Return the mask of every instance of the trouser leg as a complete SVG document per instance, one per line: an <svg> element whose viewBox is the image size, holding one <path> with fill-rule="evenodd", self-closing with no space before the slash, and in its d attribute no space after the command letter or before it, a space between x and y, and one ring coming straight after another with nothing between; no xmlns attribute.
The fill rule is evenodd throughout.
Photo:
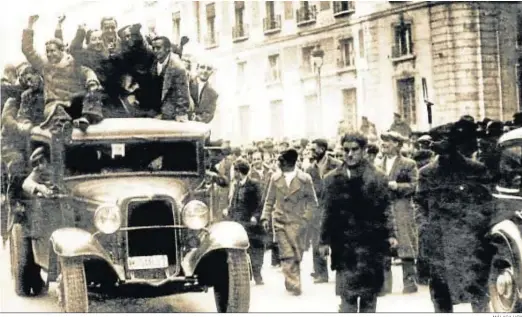
<svg viewBox="0 0 522 317"><path fill-rule="evenodd" d="M385 257L384 264L384 281L383 286L380 293L381 296L392 292L393 279L392 270L391 271L392 264L391 257Z"/></svg>
<svg viewBox="0 0 522 317"><path fill-rule="evenodd" d="M416 278L415 263L414 259L410 258L405 258L403 259L402 259L403 281L403 288L404 286L403 292L406 293L413 293L417 291L418 289L416 283Z"/></svg>
<svg viewBox="0 0 522 317"><path fill-rule="evenodd" d="M429 286L430 290L431 299L434 305L435 311L437 313L453 313L453 306L451 296L448 285L444 280L437 276L432 274L430 278Z"/></svg>
<svg viewBox="0 0 522 317"><path fill-rule="evenodd" d="M281 264L281 261L279 257L279 250L278 246L276 242L273 242L271 246L271 262L272 266L276 266Z"/></svg>
<svg viewBox="0 0 522 317"><path fill-rule="evenodd" d="M360 313L374 313L376 312L377 302L377 294L374 294L370 295L360 296L360 303L359 305Z"/></svg>
<svg viewBox="0 0 522 317"><path fill-rule="evenodd" d="M313 262L314 276L316 280L327 281L328 281L329 276L328 275L328 269L327 260L326 258L321 256L319 252L319 247L318 245L314 245L312 249L313 251Z"/></svg>
<svg viewBox="0 0 522 317"><path fill-rule="evenodd" d="M263 264L264 256L264 247L262 242L255 241L251 241L249 251L252 267L254 279L255 279L256 283L262 282L262 279L261 272Z"/></svg>
<svg viewBox="0 0 522 317"><path fill-rule="evenodd" d="M285 259L281 261L282 271L285 278L285 288L296 295L301 295L301 286L300 267L300 263L292 258L290 259Z"/></svg>
<svg viewBox="0 0 522 317"><path fill-rule="evenodd" d="M339 307L339 313L357 313L358 311L358 297L345 297L341 296L341 303Z"/></svg>

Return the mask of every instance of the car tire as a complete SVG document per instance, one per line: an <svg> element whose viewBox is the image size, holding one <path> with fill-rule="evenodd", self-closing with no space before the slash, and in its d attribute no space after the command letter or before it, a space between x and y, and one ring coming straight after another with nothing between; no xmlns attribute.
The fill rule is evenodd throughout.
<svg viewBox="0 0 522 317"><path fill-rule="evenodd" d="M30 238L24 238L23 233L22 224L17 223L12 226L9 240L10 246L11 271L15 286L15 293L20 296L40 295L45 289L45 284L40 275L40 267L35 262Z"/></svg>
<svg viewBox="0 0 522 317"><path fill-rule="evenodd" d="M490 308L492 312L506 313L521 312L522 310L522 304L518 297L519 290L522 290L518 284L515 271L515 262L508 245L504 244L497 247L497 251L493 258L490 270L488 285L488 287L490 298Z"/></svg>
<svg viewBox="0 0 522 317"><path fill-rule="evenodd" d="M61 270L61 273L59 279L59 299L60 305L63 311L69 313L88 313L88 297L86 280L84 264L82 260L78 258L70 258L60 257L59 261Z"/></svg>
<svg viewBox="0 0 522 317"><path fill-rule="evenodd" d="M223 266L223 273L217 275L214 287L214 294L218 313L246 313L249 311L250 299L250 267L246 251L242 250L227 250L227 260L226 267Z"/></svg>

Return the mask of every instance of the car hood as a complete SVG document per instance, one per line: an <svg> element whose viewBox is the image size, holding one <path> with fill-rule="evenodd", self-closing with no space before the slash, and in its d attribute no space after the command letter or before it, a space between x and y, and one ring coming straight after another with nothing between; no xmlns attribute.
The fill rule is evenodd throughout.
<svg viewBox="0 0 522 317"><path fill-rule="evenodd" d="M119 177L98 179L100 178L84 180L77 180L69 182L68 186L71 194L74 198L85 200L96 203L104 203L117 204L124 200L136 197L151 197L159 195L165 195L171 197L180 203L190 191L193 188L198 185L198 181L194 179L190 179L167 177L155 177Z"/></svg>

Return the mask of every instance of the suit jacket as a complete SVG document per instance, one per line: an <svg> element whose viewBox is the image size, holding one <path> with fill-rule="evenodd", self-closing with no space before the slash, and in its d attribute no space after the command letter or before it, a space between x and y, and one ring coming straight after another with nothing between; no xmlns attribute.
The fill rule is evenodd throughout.
<svg viewBox="0 0 522 317"><path fill-rule="evenodd" d="M322 195L324 188L324 184L323 180L328 173L342 165L342 162L332 157L326 156L326 166L324 171L322 175L321 175L319 167L316 162L312 164L306 169L306 173L307 173L311 176L314 186L314 188L318 198L322 197Z"/></svg>
<svg viewBox="0 0 522 317"><path fill-rule="evenodd" d="M177 55L170 53L168 62L163 71L163 84L161 96L161 113L163 119L173 119L177 116L187 114L189 106L189 84L186 71L181 61ZM157 75L157 67L158 63L156 60L152 66L152 73Z"/></svg>
<svg viewBox="0 0 522 317"><path fill-rule="evenodd" d="M228 215L231 220L241 223L245 227L251 227L250 220L254 216L259 223L260 214L262 205L262 193L260 183L248 177L244 184L242 185L238 182L234 182L234 188L229 210Z"/></svg>
<svg viewBox="0 0 522 317"><path fill-rule="evenodd" d="M202 90L200 95L198 95L199 89L199 85L196 79L190 80L190 94L192 99L194 103L194 110L196 121L204 122L209 123L213 120L216 109L216 103L219 96L217 92L212 88L208 82L207 82Z"/></svg>
<svg viewBox="0 0 522 317"><path fill-rule="evenodd" d="M395 160L389 174L387 175L390 181L396 181L398 188L390 191L391 204L390 205L394 223L395 236L398 241L397 252L397 256L401 258L417 258L418 246L417 222L415 210L412 202L412 198L415 193L418 181L418 171L416 161L399 155Z"/></svg>

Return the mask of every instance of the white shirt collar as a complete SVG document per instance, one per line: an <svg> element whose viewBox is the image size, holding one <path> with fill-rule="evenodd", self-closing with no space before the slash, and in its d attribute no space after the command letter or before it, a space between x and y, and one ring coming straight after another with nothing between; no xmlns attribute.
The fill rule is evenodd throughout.
<svg viewBox="0 0 522 317"><path fill-rule="evenodd" d="M283 175L284 175L287 186L290 186L290 184L295 177L296 177L297 173L297 169L293 169L295 170L288 172L284 172Z"/></svg>
<svg viewBox="0 0 522 317"><path fill-rule="evenodd" d="M396 155L391 157L386 157L386 170L387 174L390 174L392 168L394 164L394 163L398 156Z"/></svg>
<svg viewBox="0 0 522 317"><path fill-rule="evenodd" d="M168 63L170 59L170 55L168 55L163 62L159 62L158 60L157 68L158 74L162 74L161 73Z"/></svg>
<svg viewBox="0 0 522 317"><path fill-rule="evenodd" d="M240 182L240 185L244 185L246 182L248 178L248 177L243 178L245 179L240 180L239 184Z"/></svg>

